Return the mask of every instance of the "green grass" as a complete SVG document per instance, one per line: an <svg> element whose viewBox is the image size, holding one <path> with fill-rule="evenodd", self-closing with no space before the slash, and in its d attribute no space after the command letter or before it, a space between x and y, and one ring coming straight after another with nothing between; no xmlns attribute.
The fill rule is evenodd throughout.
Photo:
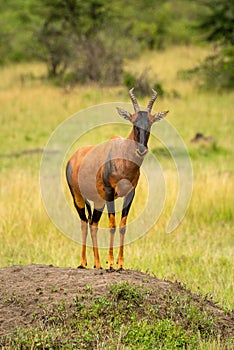
<svg viewBox="0 0 234 350"><path fill-rule="evenodd" d="M215 316L210 312L202 310L202 300L196 304L189 295L177 295L169 292L162 295L162 304L152 303L150 299L152 291L138 286L131 285L127 282L111 285L105 295L98 297L93 295L92 289L88 285L84 294L77 294L70 303L64 299L49 305L41 305L41 314L35 314L33 327L17 329L12 335L3 337L1 342L5 349L84 349L177 349L222 349L232 349L232 339L221 339L215 325Z"/></svg>
<svg viewBox="0 0 234 350"><path fill-rule="evenodd" d="M177 174L172 160L167 156L167 152L157 140L151 139L150 146L158 157L164 169L167 187L167 195L165 208L158 222L144 237L125 248L126 267L150 272L161 278L181 281L194 291L211 294L223 307L233 308L234 283L232 277L234 272L233 233L233 211L234 175L233 149L234 121L233 93L218 94L210 92L198 91L191 81L185 81L178 78L176 73L181 69L190 68L207 54L207 50L193 47L175 47L160 53L146 53L143 59L130 64L136 70L142 71L146 63L152 66L152 74L157 76L168 93L164 99L158 99L154 109L170 109L168 120L175 126L187 145L192 160L194 172L194 188L190 207L181 225L172 234L165 234L166 223L176 199ZM44 67L38 64L23 65L1 68L0 97L1 110L0 117L0 148L0 213L1 217L0 236L1 241L0 266L16 264L45 263L60 266L78 266L80 258L80 246L66 237L55 228L46 214L40 198L39 182L40 154L26 155L19 157L7 157L7 155L25 150L44 147L51 133L63 120L80 110L96 104L117 101L129 102L127 91L123 87L111 88L100 88L96 86L79 86L68 93L62 89L48 85L36 77L44 73ZM197 132L214 137L215 143L209 144L194 144L190 142ZM106 130L104 135L99 130L89 142L89 134L86 138L87 142L98 143L103 136L107 138L113 134L113 130ZM139 190L130 215L137 213L141 203ZM92 249L88 248L88 265L93 266ZM105 265L107 250L101 251L102 264ZM114 134L126 135L126 130L116 129ZM145 106L149 98L143 98L140 103ZM177 90L179 98L168 92ZM30 78L31 72L35 78Z"/></svg>

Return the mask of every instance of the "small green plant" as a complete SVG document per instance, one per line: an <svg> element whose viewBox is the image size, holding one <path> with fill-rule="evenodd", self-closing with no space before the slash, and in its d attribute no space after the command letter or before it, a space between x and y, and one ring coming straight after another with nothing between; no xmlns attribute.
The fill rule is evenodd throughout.
<svg viewBox="0 0 234 350"><path fill-rule="evenodd" d="M109 289L111 294L113 295L114 300L118 302L121 300L125 301L129 301L138 305L142 305L144 298L144 292L142 291L137 287L129 284L129 282L120 282L122 283L112 285Z"/></svg>
<svg viewBox="0 0 234 350"><path fill-rule="evenodd" d="M5 303L13 304L17 304L21 305L23 304L23 300L22 299L18 293L13 293L13 294L4 298L3 301Z"/></svg>
<svg viewBox="0 0 234 350"><path fill-rule="evenodd" d="M93 294L93 286L87 284L85 287L85 290L88 292L86 293Z"/></svg>

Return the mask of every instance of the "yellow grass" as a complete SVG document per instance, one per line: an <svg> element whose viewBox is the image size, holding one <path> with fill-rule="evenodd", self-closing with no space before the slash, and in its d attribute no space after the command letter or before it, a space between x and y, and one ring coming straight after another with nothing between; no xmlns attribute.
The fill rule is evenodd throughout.
<svg viewBox="0 0 234 350"><path fill-rule="evenodd" d="M149 52L135 62L126 63L127 68L135 72L142 72L145 67L151 67L152 74L160 80L166 91L176 90L179 94L179 98L167 96L156 103L155 109L170 109L168 119L177 129L191 152L194 171L193 195L189 209L181 225L171 234L165 234L165 228L177 195L177 173L172 160L159 156L166 180L167 195L164 210L157 223L145 236L125 248L126 267L151 272L162 278L180 280L193 290L211 294L224 306L233 307L234 282L232 278L234 274L233 237L233 218L234 168L232 143L233 139L233 118L234 112L233 101L234 93L217 94L198 91L192 82L179 79L177 75L178 70L193 67L207 54L207 49L191 47L176 47L159 53ZM96 86L79 86L68 92L61 88L55 87L35 78L46 73L42 64L24 64L1 69L0 94L0 136L1 144L0 154L4 155L28 149L43 148L54 129L65 119L82 109L101 103L117 101L129 102L127 91L124 87L100 88ZM80 257L80 246L58 231L50 221L43 207L40 196L39 183L40 154L15 158L0 157L0 221L0 237L1 241L0 266L15 264L43 263L63 266L78 266ZM146 197L146 188L143 177L130 214L130 221L141 212L141 196ZM190 143L196 132L202 132L206 135L211 135L215 140L215 145L194 145ZM86 135L82 142L97 143L104 137L112 136L112 130L107 128L103 135L101 131L95 134ZM93 264L92 249L88 248L88 263L91 268ZM150 144L151 149L162 147L156 140L151 139ZM100 251L104 267L107 250ZM118 133L125 136L127 131L117 127ZM141 105L148 103L148 97L140 100ZM30 75L36 77L31 80ZM107 224L103 216L103 223Z"/></svg>

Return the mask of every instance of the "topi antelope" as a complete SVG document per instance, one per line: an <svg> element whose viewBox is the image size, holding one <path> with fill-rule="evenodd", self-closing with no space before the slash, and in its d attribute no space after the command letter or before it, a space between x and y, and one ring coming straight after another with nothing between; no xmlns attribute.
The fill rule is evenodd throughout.
<svg viewBox="0 0 234 350"><path fill-rule="evenodd" d="M132 114L118 107L117 110L120 116L131 122L133 126L128 138L117 137L113 137L106 143L95 146L89 146L78 149L68 162L66 169L66 177L74 201L74 205L78 213L81 220L82 242L82 250L80 268L85 268L87 264L86 253L86 241L89 225L91 234L94 256L94 268L100 269L101 267L98 249L97 238L98 225L106 202L109 217L110 239L109 253L107 259L108 267L107 271L114 271L114 257L113 252L114 236L116 228L115 215L115 207L114 200L119 197L124 197L122 212L119 231L120 233L120 244L117 262L119 271L124 268L124 239L128 214L135 194L135 190L140 176L140 167L148 150L147 145L150 134L150 130L153 123L159 121L165 117L168 111L151 114L152 108L157 96L156 91L152 90L153 94L151 99L148 104L147 111L141 111L132 88L129 92L134 109L134 113ZM94 208L92 212L89 200L93 201ZM85 210L85 205L88 213L88 219Z"/></svg>

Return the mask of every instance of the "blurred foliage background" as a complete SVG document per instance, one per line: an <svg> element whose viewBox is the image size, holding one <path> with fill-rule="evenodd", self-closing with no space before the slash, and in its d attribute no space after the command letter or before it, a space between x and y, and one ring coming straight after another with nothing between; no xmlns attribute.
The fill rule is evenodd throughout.
<svg viewBox="0 0 234 350"><path fill-rule="evenodd" d="M47 68L47 78L60 85L77 84L96 82L103 85L138 84L144 76L147 81L147 76L142 72L138 73L139 81L131 81L137 78L124 71L124 60L138 57L146 50L157 50L161 51L171 45L190 44L203 45L207 42L212 42L211 54L198 66L188 72L183 72L185 77L196 74L199 78L201 85L211 88L233 88L234 54L233 46L234 40L233 26L234 20L234 3L227 0L199 0L195 1L183 0L131 0L127 2L122 0L90 0L86 1L78 0L10 0L6 1L0 0L0 64L4 65L14 62L19 62L33 60L44 62ZM143 96L148 87L146 80L146 87L139 87Z"/></svg>

